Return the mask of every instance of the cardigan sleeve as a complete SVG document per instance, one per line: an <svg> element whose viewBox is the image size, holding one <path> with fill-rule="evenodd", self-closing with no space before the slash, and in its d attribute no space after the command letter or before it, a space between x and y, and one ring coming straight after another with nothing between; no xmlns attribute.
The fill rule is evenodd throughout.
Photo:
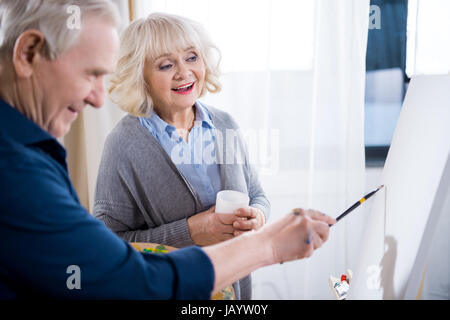
<svg viewBox="0 0 450 320"><path fill-rule="evenodd" d="M163 244L179 248L182 248L194 244L192 240L189 232L186 218L162 225L157 227L140 230L132 230L121 221L113 217L120 214L126 216L120 209L115 213L115 209L104 210L105 205L97 203L95 205L95 217L100 220L113 232L126 241L131 242L142 242Z"/></svg>
<svg viewBox="0 0 450 320"><path fill-rule="evenodd" d="M138 165L128 155L133 152L128 149L129 143L125 142L123 138L111 133L107 138L104 148L98 174L93 211L93 216L100 220L111 230L123 239L129 242L147 242L163 244L179 248L185 247L194 244L189 232L186 217L178 219L159 225L153 221L151 216L142 213L145 211L155 209L147 198L141 186L144 182L139 179L139 175L134 171L133 166ZM143 201L147 201L147 207L143 208Z"/></svg>
<svg viewBox="0 0 450 320"><path fill-rule="evenodd" d="M227 113L214 108L209 107L209 110L213 111L217 119L221 122L221 126L239 131L239 149L234 156L237 156L244 159L243 173L244 173L248 193L250 200L250 206L260 209L264 212L266 222L268 221L270 214L270 203L265 193L259 180L258 173L254 165L250 163L247 143L239 130L239 127L233 117Z"/></svg>
<svg viewBox="0 0 450 320"><path fill-rule="evenodd" d="M259 180L258 175L254 166L250 164L247 164L248 182L248 189L250 201L250 206L257 208L263 211L265 216L265 221L267 222L270 216L270 203L261 185Z"/></svg>
<svg viewBox="0 0 450 320"><path fill-rule="evenodd" d="M243 158L245 159L244 168L244 175L246 180L248 193L250 200L249 206L257 208L262 210L265 216L265 221L267 222L270 216L270 203L263 189L259 179L258 173L255 166L249 162L249 157L247 141L244 138L239 130L238 130L239 134L240 148L242 148ZM239 129L238 125L232 117L228 114L230 125L236 129Z"/></svg>
<svg viewBox="0 0 450 320"><path fill-rule="evenodd" d="M270 203L261 185L257 171L254 165L252 165L249 161L248 149L245 141L242 137L242 143L245 149L245 164L244 168L245 172L244 171L247 184L248 193L250 200L249 206L262 210L265 216L265 221L267 222L270 216Z"/></svg>

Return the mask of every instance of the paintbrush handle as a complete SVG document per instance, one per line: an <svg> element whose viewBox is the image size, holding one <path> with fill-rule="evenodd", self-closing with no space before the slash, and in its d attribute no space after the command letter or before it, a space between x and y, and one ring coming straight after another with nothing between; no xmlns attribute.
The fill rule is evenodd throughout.
<svg viewBox="0 0 450 320"><path fill-rule="evenodd" d="M336 218L336 221L339 221L349 213L355 209L364 202L368 199L383 187L385 186L383 185L382 185L375 190L367 194L357 202L355 203ZM329 225L330 227L333 225Z"/></svg>

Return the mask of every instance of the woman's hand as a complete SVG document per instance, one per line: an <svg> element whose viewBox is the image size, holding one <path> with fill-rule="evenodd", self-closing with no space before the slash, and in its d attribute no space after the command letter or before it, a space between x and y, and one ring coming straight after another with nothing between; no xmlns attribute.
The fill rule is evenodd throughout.
<svg viewBox="0 0 450 320"><path fill-rule="evenodd" d="M235 211L234 215L237 219L233 223L233 227L235 228L234 235L237 236L245 232L247 232L260 229L265 223L265 217L263 211L257 208L251 207L241 208Z"/></svg>
<svg viewBox="0 0 450 320"><path fill-rule="evenodd" d="M232 238L234 237L234 230L233 223L239 218L231 214L219 214L215 213L215 205L208 210L197 214L187 219L188 227L192 240L196 245L203 246L215 244Z"/></svg>

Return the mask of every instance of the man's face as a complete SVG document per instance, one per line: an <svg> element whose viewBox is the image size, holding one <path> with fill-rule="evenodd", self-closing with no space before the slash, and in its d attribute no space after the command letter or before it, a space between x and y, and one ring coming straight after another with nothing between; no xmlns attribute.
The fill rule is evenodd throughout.
<svg viewBox="0 0 450 320"><path fill-rule="evenodd" d="M68 132L72 123L87 103L96 108L103 106L105 96L104 79L105 75L113 72L115 68L119 44L118 34L113 25L99 19L89 19L84 23L77 43L67 51L54 60L42 59L35 70L33 84L34 101L38 110L40 109L42 119L39 124L45 130L55 138L60 137Z"/></svg>

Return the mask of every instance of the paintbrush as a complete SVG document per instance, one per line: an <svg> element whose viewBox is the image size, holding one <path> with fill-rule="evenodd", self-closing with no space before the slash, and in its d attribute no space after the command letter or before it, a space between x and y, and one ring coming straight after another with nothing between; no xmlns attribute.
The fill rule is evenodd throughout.
<svg viewBox="0 0 450 320"><path fill-rule="evenodd" d="M338 221L345 217L347 214L351 212L368 199L385 186L383 185L381 185L375 190L367 194L358 201L355 203L336 218L336 221ZM332 226L331 224L330 227Z"/></svg>

